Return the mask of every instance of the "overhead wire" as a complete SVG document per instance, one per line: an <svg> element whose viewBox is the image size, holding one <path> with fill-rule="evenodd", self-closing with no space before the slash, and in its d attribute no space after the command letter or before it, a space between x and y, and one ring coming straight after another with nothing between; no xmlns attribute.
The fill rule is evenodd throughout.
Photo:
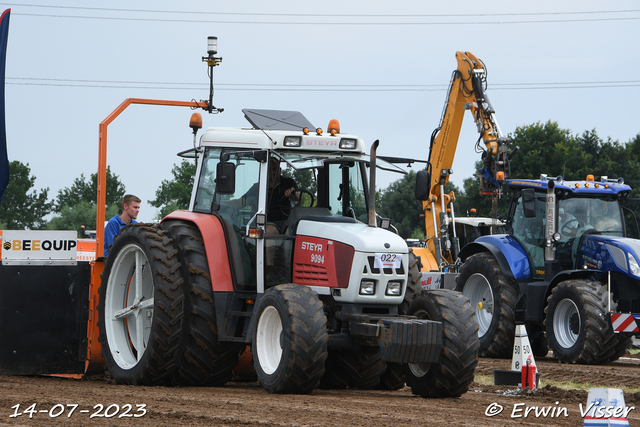
<svg viewBox="0 0 640 427"><path fill-rule="evenodd" d="M298 84L223 83L216 83L216 89L226 91L302 91L315 92L319 91L346 92L375 92L379 91L392 92L405 92L409 91L428 92L438 92L446 89L448 85L438 84ZM143 89L188 90L196 88L208 88L208 83L170 82L155 82L104 80L74 79L63 79L28 77L14 77L6 76L6 85L47 86L98 88L124 88ZM490 91L515 90L575 89L594 88L624 88L640 86L640 80L626 80L622 81L595 81L573 82L533 82L511 83L493 83Z"/></svg>

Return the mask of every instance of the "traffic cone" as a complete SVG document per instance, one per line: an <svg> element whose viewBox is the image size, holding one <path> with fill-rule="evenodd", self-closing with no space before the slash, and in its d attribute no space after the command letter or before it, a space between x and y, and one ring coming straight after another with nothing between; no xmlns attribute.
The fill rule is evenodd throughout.
<svg viewBox="0 0 640 427"><path fill-rule="evenodd" d="M583 426L604 426L629 427L628 417L628 412L633 408L626 408L623 391L621 389L609 388L589 388L587 404L586 408L582 408L580 403L581 414L584 418Z"/></svg>
<svg viewBox="0 0 640 427"><path fill-rule="evenodd" d="M514 344L512 358L511 370L494 370L494 383L497 385L503 384L510 385L517 385L523 388L537 388L538 378L537 368L528 337L527 331L525 325L516 325Z"/></svg>
<svg viewBox="0 0 640 427"><path fill-rule="evenodd" d="M531 366L535 367L536 365L525 325L516 325L514 344L513 350L511 370L518 371L520 372L527 363Z"/></svg>

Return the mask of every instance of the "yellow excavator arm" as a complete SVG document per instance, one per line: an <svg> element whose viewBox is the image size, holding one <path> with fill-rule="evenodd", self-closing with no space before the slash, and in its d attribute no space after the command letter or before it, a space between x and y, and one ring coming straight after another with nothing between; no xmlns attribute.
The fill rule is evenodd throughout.
<svg viewBox="0 0 640 427"><path fill-rule="evenodd" d="M453 205L455 193L443 194L444 187L449 181L465 111L469 110L473 116L479 135L475 145L476 152L480 153L483 163L481 175L481 193L492 194L499 190L501 182L509 177L509 158L507 151L508 139L503 137L496 121L494 111L485 92L487 71L483 62L471 53L456 51L457 68L452 74L447 97L439 125L434 131L430 140L429 163L427 170L419 172L417 180L416 196L422 203L425 221L427 248L436 260L430 260L423 256L423 271L438 269L455 262L459 249L455 234L449 237L448 226L455 217ZM433 268L434 261L437 267Z"/></svg>

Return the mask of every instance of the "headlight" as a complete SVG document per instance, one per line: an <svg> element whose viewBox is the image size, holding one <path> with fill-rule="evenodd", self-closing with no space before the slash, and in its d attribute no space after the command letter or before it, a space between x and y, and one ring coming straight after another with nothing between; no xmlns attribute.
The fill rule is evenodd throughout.
<svg viewBox="0 0 640 427"><path fill-rule="evenodd" d="M356 145L356 139L348 138L341 138L340 142L339 143L339 148L342 149L355 149Z"/></svg>
<svg viewBox="0 0 640 427"><path fill-rule="evenodd" d="M300 147L301 145L301 137L299 136L287 136L284 138L283 145L286 147Z"/></svg>
<svg viewBox="0 0 640 427"><path fill-rule="evenodd" d="M386 288L385 295L392 296L400 296L402 292L402 282L400 281L389 281Z"/></svg>
<svg viewBox="0 0 640 427"><path fill-rule="evenodd" d="M375 293L375 281L365 279L361 281L359 293L361 295L374 295Z"/></svg>
<svg viewBox="0 0 640 427"><path fill-rule="evenodd" d="M640 266L637 261L634 255L633 254L628 252L627 256L628 254L629 265L631 273L637 276L640 276Z"/></svg>

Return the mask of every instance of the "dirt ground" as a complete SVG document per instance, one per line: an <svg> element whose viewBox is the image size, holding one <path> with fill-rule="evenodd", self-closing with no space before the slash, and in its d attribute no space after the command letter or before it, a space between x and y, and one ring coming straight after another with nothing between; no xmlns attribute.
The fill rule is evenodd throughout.
<svg viewBox="0 0 640 427"><path fill-rule="evenodd" d="M0 376L0 426L43 426L55 425L194 426L205 425L228 426L364 426L368 427L397 426L424 426L440 422L453 426L508 426L513 425L582 426L581 406L586 408L587 390L566 390L544 387L535 391L519 389L513 386L481 385L474 381L470 390L460 398L426 399L414 396L408 387L398 391L316 390L310 395L273 395L266 393L257 382L234 382L220 388L176 388L115 385L107 376L95 376L79 380L49 377ZM629 386L638 387L640 383L640 358L628 354L617 362L601 366L565 365L549 357L535 361L544 378L602 385L608 387ZM492 369L510 369L510 360L481 359L476 374L493 376ZM629 411L630 426L640 426L640 393L624 395L626 406L639 408ZM535 416L536 407L539 412L547 407L547 415ZM531 412L525 418L525 412L529 407Z"/></svg>

